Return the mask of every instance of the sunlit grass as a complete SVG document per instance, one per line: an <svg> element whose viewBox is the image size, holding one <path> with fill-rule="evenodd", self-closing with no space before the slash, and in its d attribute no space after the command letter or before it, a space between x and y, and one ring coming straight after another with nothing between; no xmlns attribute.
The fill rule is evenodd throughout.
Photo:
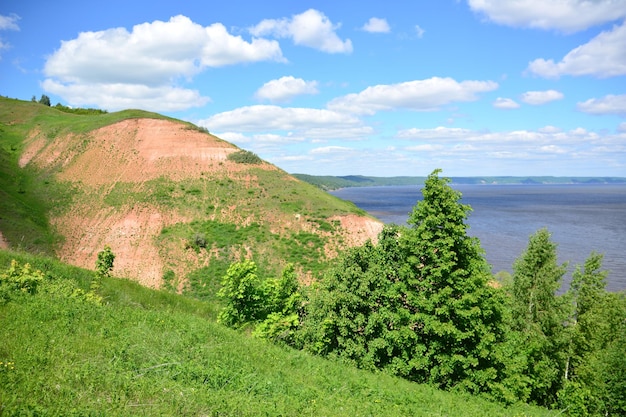
<svg viewBox="0 0 626 417"><path fill-rule="evenodd" d="M3 415L31 415L50 416L67 415L146 416L179 415L253 416L263 415L392 416L548 416L547 411L526 406L506 408L474 397L444 392L379 373L371 373L255 339L217 324L213 305L174 294L146 289L131 281L105 278L101 290L106 304L100 306L71 298L60 298L45 294L21 297L0 306L0 409ZM41 268L47 276L70 280L85 288L93 278L93 272L68 266L53 260L0 250L0 271L4 270L12 259Z"/></svg>

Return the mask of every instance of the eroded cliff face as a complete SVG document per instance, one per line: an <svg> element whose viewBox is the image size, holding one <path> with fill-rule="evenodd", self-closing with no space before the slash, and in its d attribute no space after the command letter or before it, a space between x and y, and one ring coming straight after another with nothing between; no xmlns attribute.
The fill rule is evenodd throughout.
<svg viewBox="0 0 626 417"><path fill-rule="evenodd" d="M138 280L147 287L160 287L165 268L171 269L181 276L191 269L200 267L211 261L209 255L198 261L186 253L185 242L170 244L165 248L157 242L157 238L166 227L199 219L195 213L180 206L172 207L155 203L151 198L135 198L132 194L145 195L150 192L150 181L164 179L174 182L188 180L220 181L227 178L254 192L259 186L257 177L249 165L234 163L227 158L230 153L240 151L237 147L214 136L195 130L184 124L161 119L129 119L80 135L60 135L51 140L35 129L25 141L26 147L20 159L20 166L31 165L39 169L55 170L58 180L66 182L78 191L70 205L51 217L51 223L65 239L56 251L59 258L71 264L93 269L97 253L106 245L110 245L116 255L114 275ZM257 218L243 217L239 206L247 204L244 200L230 201L225 194L220 200L223 204L207 218L244 225L253 221L266 223L272 231L298 230L322 234L312 223L288 213L274 212L258 212ZM327 256L334 256L340 247L359 245L370 239L375 240L383 224L371 218L352 214L338 215L328 219L340 224L339 233L342 243L328 245ZM112 192L121 183L126 187L120 196L128 198L124 203L112 205L107 202ZM284 181L297 181L270 164L264 163L253 167L285 176Z"/></svg>

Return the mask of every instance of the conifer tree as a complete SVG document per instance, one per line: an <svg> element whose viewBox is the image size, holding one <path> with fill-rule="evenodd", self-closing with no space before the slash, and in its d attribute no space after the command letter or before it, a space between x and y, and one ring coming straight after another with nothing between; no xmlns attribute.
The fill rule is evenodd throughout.
<svg viewBox="0 0 626 417"><path fill-rule="evenodd" d="M348 251L325 277L310 304L303 328L304 347L319 354L335 355L368 369L379 368L414 381L431 383L442 388L458 387L472 392L487 391L498 378L500 365L492 357L493 348L503 337L501 302L493 288L488 285L489 270L478 241L468 236L465 221L470 207L459 203L460 195L446 183L450 180L438 178L438 169L428 177L423 190L424 200L417 204L409 221L412 227L386 226L379 236L378 244L368 244Z"/></svg>

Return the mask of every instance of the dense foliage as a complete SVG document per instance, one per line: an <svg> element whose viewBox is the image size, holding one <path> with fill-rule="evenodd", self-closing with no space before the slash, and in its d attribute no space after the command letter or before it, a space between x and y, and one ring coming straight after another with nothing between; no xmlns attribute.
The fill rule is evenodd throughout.
<svg viewBox="0 0 626 417"><path fill-rule="evenodd" d="M491 359L496 344L503 340L502 304L494 288L489 285L489 270L478 241L467 236L465 221L470 208L459 203L460 195L446 184L447 180L437 178L437 170L425 181L424 198L411 213L409 223L412 227L387 226L381 234L377 245L369 244L349 251L327 275L312 298L303 327L303 344L306 349L325 355L337 356L369 369L380 369L419 382L427 382L441 388L462 387L471 392L488 391L503 365Z"/></svg>
<svg viewBox="0 0 626 417"><path fill-rule="evenodd" d="M468 236L466 220L471 208L460 202L461 194L450 187L448 179L438 177L439 171L434 171L425 182L422 200L412 209L407 226L386 225L376 242L347 250L318 282L305 291L306 300L302 299L295 283L284 290L282 298L297 294L288 311L291 319L277 313L277 321L285 324L286 341L296 347L370 370L381 370L410 380L443 388L482 394L505 403L526 402L559 409L568 416L625 415L626 391L626 361L623 354L623 344L626 339L626 299L623 294L609 294L604 289L605 272L601 270L601 256L593 253L582 268L576 268L570 291L559 295L567 265L557 263L557 247L546 228L530 236L528 246L514 264L512 282L505 285L493 281L478 240ZM267 328L267 319L279 309L251 263L234 264L223 280L227 303L222 321L236 328L244 322L260 328Z"/></svg>

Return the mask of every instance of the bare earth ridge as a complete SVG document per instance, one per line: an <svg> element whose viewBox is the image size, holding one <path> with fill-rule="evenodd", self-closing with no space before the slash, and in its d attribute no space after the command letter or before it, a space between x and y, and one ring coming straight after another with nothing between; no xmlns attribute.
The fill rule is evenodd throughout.
<svg viewBox="0 0 626 417"><path fill-rule="evenodd" d="M119 210L103 204L102 196L119 182L140 184L153 179L164 177L176 181L187 178L197 178L212 173L240 178L248 167L227 160L228 154L239 150L235 146L216 137L190 128L184 124L158 119L130 119L81 135L60 135L51 140L35 129L26 140L26 148L19 161L22 167L31 164L41 169L50 168L59 169L59 179L72 182L88 197L86 201L75 203L61 214L53 217L50 221L65 238L57 253L60 259L71 264L93 269L97 253L106 245L110 245L116 254L114 275L137 279L144 285L157 288L160 284L165 264L163 250L155 244L156 238L165 226L188 221L183 214L145 203L138 203ZM371 218L346 214L329 220L339 220L348 245L359 245L370 239L375 240L383 224ZM273 229L291 226L293 220L267 215ZM261 164L261 169L278 170L274 165ZM250 187L255 180L250 176L244 176ZM184 266L179 266L177 273L185 274ZM0 234L0 247L7 244ZM236 206L227 208L235 214ZM178 254L181 259L186 255Z"/></svg>

